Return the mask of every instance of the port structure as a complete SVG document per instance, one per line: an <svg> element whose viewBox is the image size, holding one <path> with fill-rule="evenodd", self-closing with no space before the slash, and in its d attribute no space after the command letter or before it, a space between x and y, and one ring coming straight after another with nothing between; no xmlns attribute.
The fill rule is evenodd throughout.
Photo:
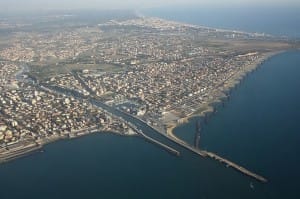
<svg viewBox="0 0 300 199"><path fill-rule="evenodd" d="M240 172L261 182L267 182L267 179L259 175L252 172L241 166L214 153L203 150L198 149L181 140L176 137L168 135L164 131L157 129L154 127L148 124L144 121L129 114L127 114L128 117L134 120L138 120L146 126L152 129L158 133L162 135L174 143L202 157L208 157L217 160L222 163L224 163L228 166ZM144 133L140 130L138 129L134 129L140 132L138 133L147 140L158 145L171 153L176 155L180 155L180 152L152 138ZM98 99L96 98L89 98L90 102L95 105L98 106L112 114L120 113L120 111L112 107L106 105ZM75 91L69 92L67 90L55 87L45 86L46 87L54 92L63 93L77 98L86 99L86 97L79 93ZM197 131L201 132L200 123L196 125L196 126ZM124 120L128 120L127 119L123 117ZM199 140L200 142L200 138L199 136Z"/></svg>
<svg viewBox="0 0 300 199"><path fill-rule="evenodd" d="M196 131L194 141L194 145L196 149L199 149L200 142L201 130L201 122L199 119L196 124Z"/></svg>
<svg viewBox="0 0 300 199"><path fill-rule="evenodd" d="M160 132L163 135L173 142L181 146L199 156L207 158L207 157L218 161L221 163L223 163L228 167L230 167L245 175L253 178L261 182L266 183L268 180L262 176L259 175L235 163L212 152L201 150L198 148L194 147L183 141L175 137L164 134L166 133ZM200 142L200 134L198 138L198 133L199 135L201 130L200 126L200 122L198 119L198 122L196 124L196 138L195 138L198 142L197 138ZM199 143L197 145L199 148Z"/></svg>

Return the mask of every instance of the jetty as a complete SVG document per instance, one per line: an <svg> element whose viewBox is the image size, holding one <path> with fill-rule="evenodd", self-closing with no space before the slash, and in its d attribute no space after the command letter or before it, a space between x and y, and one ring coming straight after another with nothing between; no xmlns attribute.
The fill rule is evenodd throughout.
<svg viewBox="0 0 300 199"><path fill-rule="evenodd" d="M263 182L267 182L267 179L259 175L254 173L239 165L231 161L221 157L215 153L204 151L201 152L207 154L205 155L213 159L217 160L222 163L223 163L227 164L225 165L231 167L240 172L246 175L254 178L259 181Z"/></svg>
<svg viewBox="0 0 300 199"><path fill-rule="evenodd" d="M147 140L153 143L158 145L163 148L169 152L178 156L180 155L180 152L152 138L145 134L142 130L137 128L136 124L140 123L158 133L174 143L196 154L202 157L208 157L217 160L222 163L224 163L229 166L240 172L261 182L267 182L267 179L259 175L254 173L235 163L219 156L211 152L206 151L198 149L179 139L174 136L169 135L162 130L154 127L148 124L144 121L139 118L133 116L120 111L116 109L105 104L96 98L90 98L89 101L93 104L103 109L112 114L116 115L126 121L132 129L136 131L140 135ZM59 89L55 87L47 86L47 88L59 93L64 93L78 98L85 99L86 97L79 93L73 91L71 92L67 92L63 89ZM133 121L131 122L129 121L129 117Z"/></svg>
<svg viewBox="0 0 300 199"><path fill-rule="evenodd" d="M225 165L231 167L234 169L244 174L257 180L261 182L267 182L267 179L255 173L250 171L243 167L237 164L218 155L214 153L202 150L200 150L194 147L183 141L177 139L173 137L169 136L165 134L165 136L169 138L169 140L170 140L179 145L196 154L201 156L202 157L208 157L217 160L222 163L227 164Z"/></svg>
<svg viewBox="0 0 300 199"><path fill-rule="evenodd" d="M137 119L152 129L165 137L169 140L178 145L202 157L215 159L222 163L226 164L227 167L230 167L247 176L251 177L260 182L264 182L265 183L269 181L265 178L241 166L216 154L212 152L207 151L198 149L181 140L174 136L169 135L161 130L152 126L148 124L144 121L140 119L135 117L135 119ZM155 143L159 141L152 139L156 142L153 143ZM165 144L159 143L163 146ZM176 151L176 150L170 147L171 149ZM166 149L168 149L168 146L166 146ZM179 153L178 150L177 153Z"/></svg>
<svg viewBox="0 0 300 199"><path fill-rule="evenodd" d="M180 152L160 142L148 136L141 132L138 134L141 134L146 140L159 146L166 150L172 154L177 155L175 156L180 156Z"/></svg>
<svg viewBox="0 0 300 199"><path fill-rule="evenodd" d="M138 127L130 122L126 122L127 125L139 135L145 139L147 141L157 145L165 150L170 153L177 156L180 156L180 152L169 146L159 141L154 139L155 138L151 138L151 137L146 135L142 130L137 128ZM125 120L121 118L119 118L120 120L125 122Z"/></svg>

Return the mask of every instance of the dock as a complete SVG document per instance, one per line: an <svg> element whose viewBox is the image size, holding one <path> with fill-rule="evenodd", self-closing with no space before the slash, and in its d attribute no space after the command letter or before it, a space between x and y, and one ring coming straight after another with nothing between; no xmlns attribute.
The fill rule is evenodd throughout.
<svg viewBox="0 0 300 199"><path fill-rule="evenodd" d="M220 162L225 164L240 172L261 182L267 183L267 179L259 175L254 173L239 165L218 155L214 153L202 150L199 150L193 147L182 141L180 141L170 136L165 136L169 138L169 139L185 148L202 157L208 157L219 161Z"/></svg>
<svg viewBox="0 0 300 199"><path fill-rule="evenodd" d="M258 181L265 183L267 182L267 179L253 172L252 172L245 168L237 164L218 155L214 153L198 149L179 139L178 139L175 137L168 135L159 129L147 124L147 123L141 120L139 121L141 121L146 125L165 137L174 143L200 156L205 158L208 157L217 160L222 163L224 163L230 167L231 167L239 172L240 172L245 175L253 178Z"/></svg>
<svg viewBox="0 0 300 199"><path fill-rule="evenodd" d="M240 172L261 182L267 182L267 179L259 175L254 173L235 163L219 156L211 152L206 151L198 149L181 140L167 134L161 130L154 127L148 124L144 121L138 118L128 114L126 114L126 116L135 120L137 120L144 124L146 126L152 129L161 135L165 137L174 143L202 157L208 157L217 160L222 163L224 163L227 165ZM156 144L171 153L178 156L180 155L180 152L154 139L146 135L139 129L127 119L117 114L122 120L120 121L127 121L127 124L140 135L147 140L152 143ZM120 111L108 106L100 101L96 98L93 98L89 100L93 104L103 109L112 114L120 113ZM53 89L55 92L64 93L80 98L86 98L81 94L77 93L73 91L71 92L66 91L66 90L55 88L50 87L49 89Z"/></svg>
<svg viewBox="0 0 300 199"><path fill-rule="evenodd" d="M159 146L166 150L172 154L177 155L175 156L180 156L180 152L160 142L142 133L140 133L146 140Z"/></svg>
<svg viewBox="0 0 300 199"><path fill-rule="evenodd" d="M253 178L257 180L258 181L265 183L268 181L267 179L253 172L252 172L245 168L237 164L218 155L214 153L198 149L181 140L177 139L162 132L157 129L154 129L158 132L162 135L163 135L167 138L173 142L198 155L202 157L208 157L217 160L222 163L226 164L226 166L232 167L232 168L245 175Z"/></svg>
<svg viewBox="0 0 300 199"><path fill-rule="evenodd" d="M41 149L42 147L43 146L36 143L32 143L21 147L17 147L10 150L8 150L4 152L2 151L0 155L0 163L2 163L10 161L15 159L19 157L25 156L35 152Z"/></svg>
<svg viewBox="0 0 300 199"><path fill-rule="evenodd" d="M146 140L157 145L165 150L170 153L177 156L180 156L180 152L167 145L160 142L159 141L152 138L143 133L143 131L137 128L138 127L130 122L126 122L126 124L134 130L137 134L141 136ZM122 118L119 118L120 120L125 122Z"/></svg>
<svg viewBox="0 0 300 199"><path fill-rule="evenodd" d="M211 152L203 151L201 152L204 153L209 157L213 159L217 160L222 163L224 163L230 167L231 167L240 172L248 176L252 177L261 182L267 182L267 179L259 175L252 172L241 166L217 155Z"/></svg>

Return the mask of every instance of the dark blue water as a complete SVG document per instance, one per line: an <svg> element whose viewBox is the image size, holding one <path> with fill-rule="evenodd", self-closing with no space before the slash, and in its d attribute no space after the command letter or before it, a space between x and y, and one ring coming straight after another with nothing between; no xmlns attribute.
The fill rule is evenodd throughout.
<svg viewBox="0 0 300 199"><path fill-rule="evenodd" d="M147 16L155 16L167 19L212 27L239 30L253 32L267 33L279 36L288 36L292 38L300 38L300 13L299 15L300 6L293 7L285 6L277 7L279 6L246 6L225 5L221 6L194 6L159 8L143 10L141 12Z"/></svg>
<svg viewBox="0 0 300 199"><path fill-rule="evenodd" d="M106 134L96 134L74 140L57 142L46 147L45 152L32 155L0 166L0 175L1 199L30 198L30 199L39 198L47 199L60 198L150 198L219 198L225 196L233 198L255 198L265 195L263 186L257 185L257 192L249 188L250 179L213 161L202 159L183 150L183 157L173 156L157 147L138 138L123 137Z"/></svg>
<svg viewBox="0 0 300 199"><path fill-rule="evenodd" d="M204 159L179 148L183 156L176 157L139 138L131 137L122 137L109 134L96 134L73 140L61 141L45 146L45 153L39 153L0 165L0 198L4 199L31 198L29 199L41 198L45 199L60 198L170 198L229 198L233 199L246 198L256 198L271 199L284 198L291 199L300 197L299 188L300 173L298 169L300 162L299 154L300 150L300 126L298 122L300 118L300 94L299 90L300 80L300 52L288 52L277 56L269 60L256 72L247 77L237 89L232 92L229 102L215 114L204 128L201 135L201 147L224 156L268 178L269 182L265 184L260 183L212 160ZM259 20L256 26L245 23L241 23L236 25L223 22L203 17L195 17L191 11L191 16L185 15L168 16L171 18L189 22L193 20L199 24L211 26L229 28L234 27L246 30L269 32L275 31L275 33L296 35L300 32L298 22L292 26L287 24L286 30L282 26L264 27ZM193 141L196 118L189 123L179 127L175 130L178 135L191 142ZM254 184L254 189L250 188L250 182ZM298 18L298 14L291 21Z"/></svg>
<svg viewBox="0 0 300 199"><path fill-rule="evenodd" d="M201 135L201 147L211 151L213 151L265 176L269 179L266 190L268 198L299 198L300 194L299 190L300 184L299 180L300 176L300 172L299 168L300 160L299 156L300 150L300 127L299 123L300 115L300 94L298 86L300 85L300 51L295 52L288 52L274 57L263 65L259 70L248 76L238 88L232 92L230 100L226 103L224 108L219 107L218 111L203 128ZM176 129L177 135L193 144L194 133L185 133L195 131L196 117L191 122Z"/></svg>
<svg viewBox="0 0 300 199"><path fill-rule="evenodd" d="M5 164L0 165L0 199L31 198L121 198L250 198L298 198L300 195L298 190L300 173L298 169L300 160L298 155L300 151L300 140L299 129L300 94L297 89L300 84L300 52L288 52L274 57L268 61L256 72L251 75L232 93L230 101L213 116L202 132L201 147L218 153L246 167L263 175L269 179L268 184L261 184L215 161L201 158L181 149L182 157L176 157L139 138L117 136L109 134L96 134L73 140L61 141L45 146L45 153L39 153ZM195 120L176 129L176 133L188 140L192 138L195 128ZM249 187L252 181L254 189Z"/></svg>

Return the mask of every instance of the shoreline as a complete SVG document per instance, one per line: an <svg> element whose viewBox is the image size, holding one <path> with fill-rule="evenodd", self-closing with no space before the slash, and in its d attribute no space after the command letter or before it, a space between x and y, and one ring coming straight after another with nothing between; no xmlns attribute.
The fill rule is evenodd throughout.
<svg viewBox="0 0 300 199"><path fill-rule="evenodd" d="M0 154L0 165L3 164L10 162L19 158L25 157L33 154L37 152L43 152L44 147L57 141L70 140L77 139L84 136L92 135L98 133L108 133L121 136L135 136L138 134L123 134L119 132L115 131L111 129L99 129L95 128L97 129L84 129L73 132L73 134L75 133L79 133L76 135L71 136L70 134L66 135L62 135L43 139L38 141L28 143L27 145L23 145L23 147L16 147L11 149L11 151L7 149L5 154Z"/></svg>
<svg viewBox="0 0 300 199"><path fill-rule="evenodd" d="M283 50L274 52L264 53L263 56L254 62L248 65L246 65L244 69L234 74L235 77L227 80L218 92L218 95L213 99L207 102L201 106L194 112L190 114L185 117L181 118L176 121L165 123L166 127L165 135L169 136L177 141L182 143L186 143L185 141L177 137L174 133L174 129L181 125L185 124L195 117L205 117L206 114L213 113L215 109L214 104L221 102L224 97L226 97L226 93L230 92L236 86L243 80L246 75L251 72L258 68L263 62L272 57L285 51ZM43 149L43 147L56 141L63 140L79 138L79 137L101 132L108 132L112 133L116 135L125 136L134 136L137 134L123 134L119 132L115 131L111 129L98 129L88 128L75 131L68 134L47 138L33 142L31 142L26 145L21 146L13 148L11 151L9 150L4 151L5 153L0 154L0 164L9 162L21 157L27 156L39 151ZM195 113L201 109L203 110L199 113Z"/></svg>
<svg viewBox="0 0 300 199"><path fill-rule="evenodd" d="M205 103L198 107L199 108L195 112L191 113L186 116L182 118L179 118L177 121L173 121L163 124L167 126L166 129L166 134L174 139L175 139L180 142L185 142L184 140L176 136L174 132L175 129L180 126L187 123L192 119L196 117L206 117L206 114L214 113L215 111L215 106L214 104L222 102L222 99L226 98L233 89L241 83L241 82L246 76L254 71L260 67L264 62L273 57L279 54L281 54L288 51L289 50L282 50L278 51L270 52L262 54L262 57L252 63L249 64L244 67L243 70L239 71L233 75L234 77L229 79L224 82L222 88L221 86L217 96L213 99ZM200 113L196 113L200 111L201 109Z"/></svg>

